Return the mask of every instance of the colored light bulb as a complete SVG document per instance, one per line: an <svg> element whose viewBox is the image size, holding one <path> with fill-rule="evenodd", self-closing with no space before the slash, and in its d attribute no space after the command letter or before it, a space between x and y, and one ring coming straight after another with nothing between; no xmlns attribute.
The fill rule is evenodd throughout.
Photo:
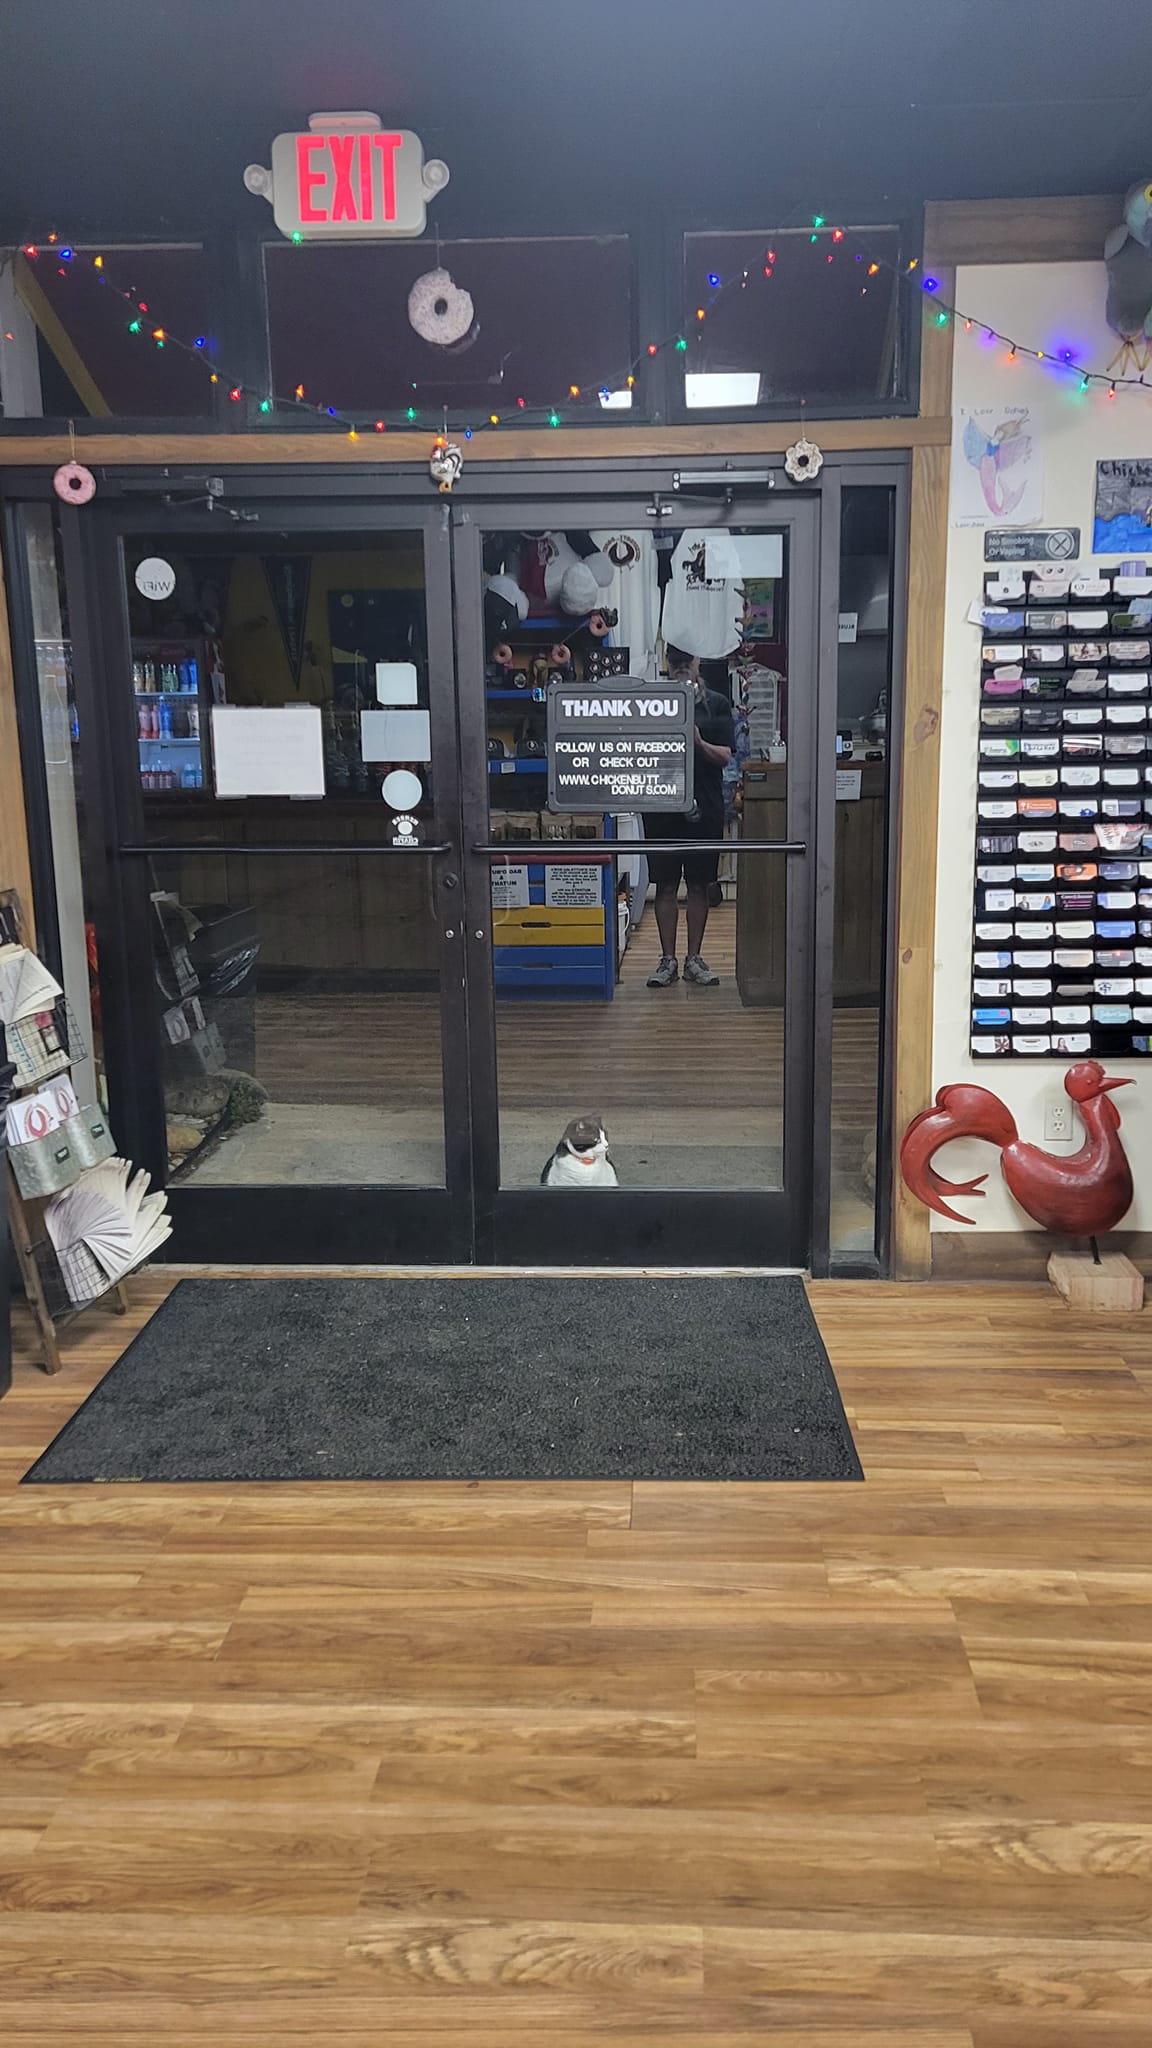
<svg viewBox="0 0 1152 2048"><path fill-rule="evenodd" d="M552 427L558 427L560 424L560 415L554 411L549 416L549 425Z"/></svg>

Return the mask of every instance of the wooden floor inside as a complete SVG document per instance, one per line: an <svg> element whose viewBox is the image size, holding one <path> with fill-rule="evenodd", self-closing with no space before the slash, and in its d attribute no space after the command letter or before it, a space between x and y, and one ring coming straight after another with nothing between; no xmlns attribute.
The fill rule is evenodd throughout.
<svg viewBox="0 0 1152 2048"><path fill-rule="evenodd" d="M51 1381L26 1363L0 1409L0 1999L6 2048L292 2048L537 2048L739 2048L1138 2048L1152 2041L1152 1311L1131 1320L1076 1317L1046 1291L818 1283L811 1292L867 1471L863 1485L512 1484L17 1487L18 1480L171 1284L155 1274L135 1284L130 1324L94 1311L67 1336L65 1374Z"/></svg>

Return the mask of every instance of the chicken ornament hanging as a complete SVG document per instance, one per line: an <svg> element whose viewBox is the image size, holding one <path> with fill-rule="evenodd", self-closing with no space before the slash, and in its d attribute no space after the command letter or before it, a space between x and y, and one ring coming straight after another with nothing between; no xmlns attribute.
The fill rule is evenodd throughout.
<svg viewBox="0 0 1152 2048"><path fill-rule="evenodd" d="M1108 284L1105 313L1109 326L1120 336L1122 345L1108 366L1109 371L1142 373L1148 366L1152 350L1152 181L1141 181L1128 189L1123 204L1124 219L1108 233L1104 247Z"/></svg>
<svg viewBox="0 0 1152 2048"><path fill-rule="evenodd" d="M1067 1068L1064 1089L1078 1109L1086 1137L1079 1151L1059 1157L1020 1139L1011 1111L993 1092L977 1084L957 1083L938 1090L933 1107L916 1115L905 1132L900 1155L901 1172L908 1190L935 1212L956 1222L971 1223L974 1219L949 1206L949 1200L962 1195L982 1195L986 1173L962 1183L949 1183L933 1167L934 1153L950 1139L976 1137L1000 1148L1002 1174L1011 1194L1031 1218L1049 1232L1092 1238L1117 1226L1133 1202L1132 1172L1120 1137L1120 1118L1110 1092L1129 1083L1125 1077L1108 1077L1097 1061L1084 1061Z"/></svg>

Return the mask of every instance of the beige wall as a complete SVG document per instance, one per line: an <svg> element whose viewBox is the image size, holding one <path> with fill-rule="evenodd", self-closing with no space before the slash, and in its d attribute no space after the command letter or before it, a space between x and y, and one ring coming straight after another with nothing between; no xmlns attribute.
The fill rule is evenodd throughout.
<svg viewBox="0 0 1152 2048"><path fill-rule="evenodd" d="M944 690L941 741L933 1087L970 1078L990 1088L1010 1106L1023 1139L1042 1144L1044 1097L1061 1089L1065 1061L973 1060L968 1052L978 716L979 631L965 620L968 607L983 589L983 532L949 527L945 608ZM968 332L957 322L954 341L953 405L1024 401L1044 408L1044 524L1078 524L1082 534L1082 559L1091 559L1094 471L1097 459L1152 455L1152 404L1142 392L1121 392L1111 401L1102 389L1080 394L1077 379L1020 358L1010 366L1003 348L986 345L979 325ZM1103 319L1105 273L1102 261L959 268L955 303L978 320L1036 348L1072 348L1089 367L1104 369L1119 345ZM1109 1071L1131 1074L1140 1085L1116 1097L1136 1181L1136 1198L1125 1228L1152 1230L1152 1059L1109 1063ZM949 1180L988 1170L986 1199L958 1201L982 1231L1036 1228L1007 1194L989 1146L966 1140L944 1149L936 1163ZM934 1216L933 1229L957 1228Z"/></svg>

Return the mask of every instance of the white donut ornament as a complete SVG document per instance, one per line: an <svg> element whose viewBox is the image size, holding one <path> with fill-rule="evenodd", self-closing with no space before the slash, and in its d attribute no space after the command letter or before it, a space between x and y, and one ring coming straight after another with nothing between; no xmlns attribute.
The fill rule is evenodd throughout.
<svg viewBox="0 0 1152 2048"><path fill-rule="evenodd" d="M53 486L58 497L65 502L81 505L90 501L96 493L96 481L92 471L72 460L58 468L53 477Z"/></svg>
<svg viewBox="0 0 1152 2048"><path fill-rule="evenodd" d="M451 348L475 339L473 300L468 292L454 284L448 270L438 268L423 275L415 281L408 295L408 318L414 331L431 344L443 348Z"/></svg>

